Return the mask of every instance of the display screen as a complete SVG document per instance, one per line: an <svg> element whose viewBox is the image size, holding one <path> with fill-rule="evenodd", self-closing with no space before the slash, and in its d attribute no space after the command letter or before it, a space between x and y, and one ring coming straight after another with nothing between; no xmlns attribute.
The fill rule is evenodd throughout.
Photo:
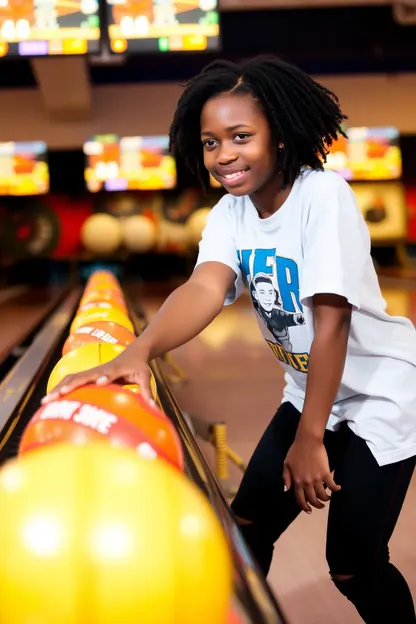
<svg viewBox="0 0 416 624"><path fill-rule="evenodd" d="M142 52L146 53L159 52L211 50L218 50L220 46L219 27L218 0L107 0L108 12L109 36L111 48L114 53L133 52Z"/></svg>
<svg viewBox="0 0 416 624"><path fill-rule="evenodd" d="M100 135L94 137L84 144L84 153L87 159L85 178L88 189L93 193L101 190L114 191L139 190L158 190L171 189L175 187L177 178L175 158L169 154L169 140L167 136L131 137L124 137L120 138L116 135Z"/></svg>
<svg viewBox="0 0 416 624"><path fill-rule="evenodd" d="M98 0L0 0L0 56L26 56L30 57L52 55L76 55L99 52L100 35L99 6Z"/></svg>
<svg viewBox="0 0 416 624"><path fill-rule="evenodd" d="M336 171L349 181L358 181L397 180L402 176L402 160L399 142L399 133L397 129L392 127L376 128L359 127L346 129L348 140L341 136L332 146L327 158L326 168Z"/></svg>
<svg viewBox="0 0 416 624"><path fill-rule="evenodd" d="M9 142L5 143L0 143L0 195L14 195L12 196L46 194L49 190L49 171L47 161L47 148L45 143L41 142L32 142L22 143Z"/></svg>

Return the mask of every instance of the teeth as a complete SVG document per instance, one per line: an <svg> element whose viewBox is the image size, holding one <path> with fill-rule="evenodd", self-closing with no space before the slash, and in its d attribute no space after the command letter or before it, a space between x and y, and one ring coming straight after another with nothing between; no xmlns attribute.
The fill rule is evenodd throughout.
<svg viewBox="0 0 416 624"><path fill-rule="evenodd" d="M240 175L244 173L244 171L239 171L234 173L225 175L224 177L231 180L236 178L240 176Z"/></svg>

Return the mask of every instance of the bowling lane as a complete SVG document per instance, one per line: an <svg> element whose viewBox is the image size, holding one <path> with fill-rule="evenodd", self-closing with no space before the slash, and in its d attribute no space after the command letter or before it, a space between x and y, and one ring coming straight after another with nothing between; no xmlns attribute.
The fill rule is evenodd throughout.
<svg viewBox="0 0 416 624"><path fill-rule="evenodd" d="M20 287L12 292L12 296L8 296L0 297L0 363L3 362L11 350L16 346L24 342L40 323L52 310L62 296L65 289L61 288L37 289L30 289L26 287Z"/></svg>
<svg viewBox="0 0 416 624"><path fill-rule="evenodd" d="M247 461L261 435L279 403L284 382L281 369L260 335L248 297L242 297L233 306L225 308L221 315L197 338L174 352L175 361L185 370L188 381L174 385L174 392L182 409L210 421L224 420L227 424L228 444ZM348 601L339 595L329 579L325 559L325 537L327 510L314 511L312 516L302 515L284 535L276 546L274 562L269 581L291 624L317 624L323 622L334 624L357 624L362 621ZM406 500L400 520L391 542L392 561L401 569L409 583L416 602L416 549L414 545L414 527L416 523L416 480L415 476ZM380 279L390 314L408 315L416 323L416 293L414 280L401 280L388 277ZM162 297L153 295L146 299L146 309L150 319L166 297L164 292ZM213 464L212 449L202 442L203 451ZM234 485L238 483L241 475L232 467L230 471Z"/></svg>

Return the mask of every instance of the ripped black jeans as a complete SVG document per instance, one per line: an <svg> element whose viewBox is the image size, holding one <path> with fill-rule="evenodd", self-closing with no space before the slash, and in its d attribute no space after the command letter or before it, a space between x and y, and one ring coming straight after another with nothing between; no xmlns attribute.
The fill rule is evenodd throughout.
<svg viewBox="0 0 416 624"><path fill-rule="evenodd" d="M326 555L331 575L353 576L348 580L334 580L337 588L354 604L366 624L416 624L415 610L409 588L401 573L390 563L388 544L399 516L414 469L415 458L380 467L365 442L344 425L339 432L326 432L324 440L331 468L335 473L335 481L343 488L332 496L329 509ZM252 457L232 506L234 515L253 522L240 528L261 569L266 576L271 564L275 542L300 512L292 489L285 493L282 480L283 462L295 436L301 414L289 403L284 403L279 409L263 435ZM409 543L409 548L415 548L415 543Z"/></svg>

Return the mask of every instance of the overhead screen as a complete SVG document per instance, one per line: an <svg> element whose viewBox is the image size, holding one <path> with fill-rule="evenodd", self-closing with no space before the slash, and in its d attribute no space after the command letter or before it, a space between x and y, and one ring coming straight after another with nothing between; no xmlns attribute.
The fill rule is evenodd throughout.
<svg viewBox="0 0 416 624"><path fill-rule="evenodd" d="M97 192L101 190L114 191L139 190L158 190L171 189L176 186L176 165L175 160L169 153L168 144L169 140L167 136L129 137L119 137L113 133L108 135L96 135L84 144L84 153L86 157L85 178L88 190L92 192Z"/></svg>
<svg viewBox="0 0 416 624"><path fill-rule="evenodd" d="M77 55L98 52L100 47L100 33L99 4L98 0L0 0L0 56L14 57L19 56Z"/></svg>
<svg viewBox="0 0 416 624"><path fill-rule="evenodd" d="M47 145L39 140L38 142L12 142L0 143L0 195L7 196L35 195L48 193L49 189L49 173L47 161Z"/></svg>
<svg viewBox="0 0 416 624"><path fill-rule="evenodd" d="M126 52L141 53L216 50L220 48L219 27L218 0L107 0L108 12L109 36L112 51L117 54Z"/></svg>
<svg viewBox="0 0 416 624"><path fill-rule="evenodd" d="M402 172L402 160L399 142L399 131L393 127L376 127L372 128L364 127L346 128L347 139L340 137L332 146L327 158L326 167L337 172L349 181L383 181L400 179Z"/></svg>

